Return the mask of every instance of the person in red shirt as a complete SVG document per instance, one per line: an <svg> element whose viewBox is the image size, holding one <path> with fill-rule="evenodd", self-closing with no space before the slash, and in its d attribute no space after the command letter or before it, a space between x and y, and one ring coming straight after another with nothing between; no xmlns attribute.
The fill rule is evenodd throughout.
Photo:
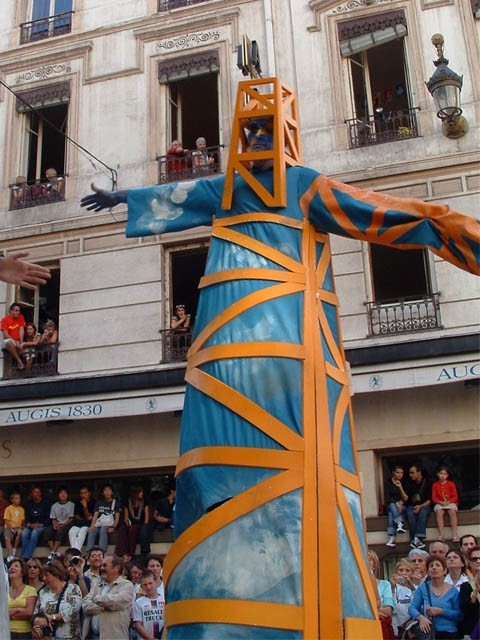
<svg viewBox="0 0 480 640"><path fill-rule="evenodd" d="M18 303L15 302L10 305L8 314L1 320L1 329L3 336L3 348L7 349L11 356L17 363L18 369L23 369L24 365L21 356L22 352L21 345L23 341L26 322Z"/></svg>
<svg viewBox="0 0 480 640"><path fill-rule="evenodd" d="M450 472L446 466L441 466L436 473L438 480L432 484L432 501L435 505L434 509L440 537L440 540L443 540L444 530L444 514L446 510L450 519L450 525L452 529L453 537L453 542L458 542L457 529L458 493L455 483L450 478Z"/></svg>

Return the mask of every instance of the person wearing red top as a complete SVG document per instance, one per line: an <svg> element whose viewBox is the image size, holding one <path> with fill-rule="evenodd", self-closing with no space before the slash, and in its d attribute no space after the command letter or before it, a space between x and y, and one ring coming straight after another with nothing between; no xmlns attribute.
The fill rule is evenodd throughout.
<svg viewBox="0 0 480 640"><path fill-rule="evenodd" d="M11 356L17 363L18 369L23 369L24 365L21 358L22 351L21 344L23 342L26 323L25 319L21 312L19 304L15 302L10 305L8 314L1 320L1 330L3 334L3 348L7 349Z"/></svg>
<svg viewBox="0 0 480 640"><path fill-rule="evenodd" d="M445 511L448 513L453 534L453 542L458 542L457 529L458 493L455 483L450 478L450 472L446 466L441 466L437 472L437 481L432 484L432 501L435 505L434 509L436 516L437 525L439 532L440 539L443 540L444 530L444 515Z"/></svg>

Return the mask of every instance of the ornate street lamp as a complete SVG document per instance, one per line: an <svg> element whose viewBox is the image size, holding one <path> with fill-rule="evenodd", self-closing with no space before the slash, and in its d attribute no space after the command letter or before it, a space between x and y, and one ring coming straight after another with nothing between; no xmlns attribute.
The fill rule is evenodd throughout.
<svg viewBox="0 0 480 640"><path fill-rule="evenodd" d="M447 66L449 61L443 56L443 49L444 39L442 34L436 34L432 36L431 40L436 49L438 58L434 63L436 70L430 79L425 83L428 89L435 101L437 108L437 117L442 120L442 130L445 136L455 139L464 136L468 129L468 124L466 120L462 115L462 110L460 106L460 94L463 82L463 76L460 76Z"/></svg>

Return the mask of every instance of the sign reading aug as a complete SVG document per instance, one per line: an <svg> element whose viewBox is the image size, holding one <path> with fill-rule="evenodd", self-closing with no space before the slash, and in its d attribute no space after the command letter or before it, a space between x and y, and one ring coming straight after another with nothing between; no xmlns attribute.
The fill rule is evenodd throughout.
<svg viewBox="0 0 480 640"><path fill-rule="evenodd" d="M104 410L103 403L79 403L67 405L20 408L11 410L3 413L0 418L0 424L11 425L25 423L40 422L50 420L76 419L97 417L101 416Z"/></svg>

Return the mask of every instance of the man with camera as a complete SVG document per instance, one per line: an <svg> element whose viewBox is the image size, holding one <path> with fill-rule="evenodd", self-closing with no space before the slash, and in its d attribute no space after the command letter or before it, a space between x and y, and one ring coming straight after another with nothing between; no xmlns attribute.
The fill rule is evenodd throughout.
<svg viewBox="0 0 480 640"><path fill-rule="evenodd" d="M52 637L53 631L45 614L39 613L34 615L32 622L32 637L36 640L43 640Z"/></svg>

